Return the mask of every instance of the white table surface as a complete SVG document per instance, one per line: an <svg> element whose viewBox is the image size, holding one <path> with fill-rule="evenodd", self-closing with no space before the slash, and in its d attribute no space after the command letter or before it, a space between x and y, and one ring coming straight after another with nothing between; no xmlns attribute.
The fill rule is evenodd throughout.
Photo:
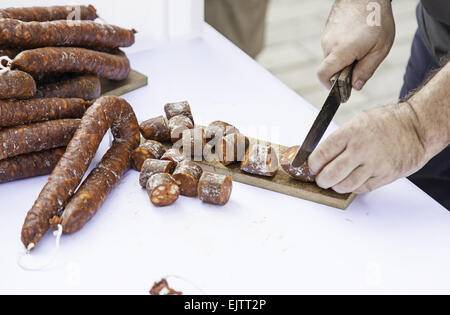
<svg viewBox="0 0 450 315"><path fill-rule="evenodd" d="M201 293L193 284L208 294L289 294L312 293L450 293L450 213L405 179L377 191L357 198L346 212L234 182L232 200L224 207L208 206L195 199L182 198L172 207L158 209L152 206L145 191L139 188L137 172L129 171L95 217L78 234L62 237L60 250L52 268L41 272L27 272L18 267L16 259L23 250L19 235L24 218L46 181L44 177L0 185L0 293L105 293L146 294L154 282L167 275L180 276L187 280L169 279L174 285L188 293ZM287 145L296 145L305 136L317 112L313 107L211 29L207 29L204 38L132 55L133 67L149 76L149 86L124 96L133 105L139 120L163 114L164 103L189 99L197 122L204 124L219 119L233 123L250 136L263 137L264 129L255 126L265 125L279 134L271 139ZM31 264L47 260L54 247L54 237L49 232L31 256ZM96 163L107 149L106 140L100 148Z"/></svg>

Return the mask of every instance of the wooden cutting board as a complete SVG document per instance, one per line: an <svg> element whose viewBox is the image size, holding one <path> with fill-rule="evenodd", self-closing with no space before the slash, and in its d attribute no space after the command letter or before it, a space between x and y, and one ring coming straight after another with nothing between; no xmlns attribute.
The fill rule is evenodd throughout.
<svg viewBox="0 0 450 315"><path fill-rule="evenodd" d="M198 161L204 170L214 173L231 176L234 181L298 198L333 207L339 209L346 210L356 198L356 194L339 194L330 189L326 190L319 187L315 184L305 183L292 179L279 165L279 169L275 177L271 178L243 173L240 169L240 163L228 166L225 166L219 162ZM288 147L276 144L272 144L264 141L253 139L249 139L253 143L258 143L271 145L275 150L279 156L286 151ZM165 147L170 148L171 144Z"/></svg>
<svg viewBox="0 0 450 315"><path fill-rule="evenodd" d="M101 79L102 91L102 96L120 96L148 85L148 77L132 69L129 76L126 80L120 81L114 81L103 79Z"/></svg>

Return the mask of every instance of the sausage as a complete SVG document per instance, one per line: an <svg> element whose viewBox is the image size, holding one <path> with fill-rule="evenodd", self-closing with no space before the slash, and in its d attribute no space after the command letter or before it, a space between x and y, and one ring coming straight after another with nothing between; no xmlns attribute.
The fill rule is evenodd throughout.
<svg viewBox="0 0 450 315"><path fill-rule="evenodd" d="M22 50L23 49L15 48L0 48L0 57L5 57L5 56L11 59L14 59ZM8 65L8 63L6 60L2 60L4 61L0 63L5 67L9 66Z"/></svg>
<svg viewBox="0 0 450 315"><path fill-rule="evenodd" d="M216 153L219 160L222 164L226 166L231 164L235 162L241 162L245 156L246 150L248 149L250 142L248 138L241 134L235 133L222 137L221 137L216 145Z"/></svg>
<svg viewBox="0 0 450 315"><path fill-rule="evenodd" d="M139 146L132 154L132 166L136 171L141 171L142 167L144 163L147 159L153 159L160 160L163 155L166 151L165 147L160 143L156 141L149 140Z"/></svg>
<svg viewBox="0 0 450 315"><path fill-rule="evenodd" d="M38 80L50 75L61 73L75 73L94 74L102 78L113 80L123 80L127 78L130 72L130 63L127 57L123 52L119 51L114 54L89 50L89 49L69 47L49 47L23 51L11 62L13 67L31 74L34 78Z"/></svg>
<svg viewBox="0 0 450 315"><path fill-rule="evenodd" d="M275 151L271 146L260 144L251 144L247 150L246 154L243 161L241 165L241 171L252 174L257 175L269 177L274 177L278 170L278 159L277 155Z"/></svg>
<svg viewBox="0 0 450 315"><path fill-rule="evenodd" d="M22 241L26 248L31 249L38 243L50 226L49 220L55 217L60 209L65 211L60 215L63 232L68 234L78 231L97 211L108 194L120 179L122 174L129 168L131 153L138 145L140 140L139 128L136 117L131 106L123 99L109 96L98 99L86 112L73 138L70 142L65 153L50 176L46 184L32 208L27 214L22 231ZM105 134L110 127L114 138L113 145L100 162L80 187L75 195L73 195L83 178Z"/></svg>
<svg viewBox="0 0 450 315"><path fill-rule="evenodd" d="M174 289L170 288L168 283L166 279L164 279L159 282L155 283L150 291L150 295L154 296L167 295L172 296L183 295L183 293L181 292L175 291Z"/></svg>
<svg viewBox="0 0 450 315"><path fill-rule="evenodd" d="M185 157L193 158L196 160L202 161L203 157L203 151L206 144L205 130L201 127L196 127L193 129L184 130L183 135L183 153Z"/></svg>
<svg viewBox="0 0 450 315"><path fill-rule="evenodd" d="M284 171L291 177L297 180L307 183L315 183L315 176L311 174L309 167L308 162L305 162L301 167L297 168L293 167L292 163L298 152L301 146L296 146L288 149L283 153L281 155L280 159L280 163Z"/></svg>
<svg viewBox="0 0 450 315"><path fill-rule="evenodd" d="M94 20L98 17L97 12L94 6L90 5L88 6L62 6L40 7L12 8L8 8L0 10L0 18L14 19L27 22L34 21L40 22L71 19L72 20L76 19L83 20Z"/></svg>
<svg viewBox="0 0 450 315"><path fill-rule="evenodd" d="M165 154L161 157L161 160L174 162L176 166L177 165L184 160L185 160L185 156L177 149L172 148L172 149L167 150Z"/></svg>
<svg viewBox="0 0 450 315"><path fill-rule="evenodd" d="M192 129L194 128L194 124L192 123L191 119L183 115L177 115L179 116L172 117L169 121L168 125L170 130L171 138L172 143L177 143L181 138L182 140L183 133L185 130Z"/></svg>
<svg viewBox="0 0 450 315"><path fill-rule="evenodd" d="M203 172L201 166L194 162L186 160L180 162L172 175L175 180L180 183L181 194L188 197L196 197L197 195L198 182Z"/></svg>
<svg viewBox="0 0 450 315"><path fill-rule="evenodd" d="M17 180L40 176L46 175L50 174L64 153L66 148L57 148L55 149L23 155L0 161L0 184Z"/></svg>
<svg viewBox="0 0 450 315"><path fill-rule="evenodd" d="M81 122L79 120L71 119L65 119L63 120L57 120L21 126L2 129L0 131L0 160L1 160L25 154L36 152L67 146L67 145Z"/></svg>
<svg viewBox="0 0 450 315"><path fill-rule="evenodd" d="M27 73L20 71L16 70L14 71L7 71L0 74L0 99L28 99L33 97L36 93L36 83L32 76Z"/></svg>
<svg viewBox="0 0 450 315"><path fill-rule="evenodd" d="M37 90L36 97L41 98L78 98L86 100L94 100L100 97L101 93L101 83L99 78L95 75L83 75L65 79L58 82L39 85Z"/></svg>
<svg viewBox="0 0 450 315"><path fill-rule="evenodd" d="M167 142L171 141L170 132L168 125L168 120L162 116L158 116L160 117L153 118L143 122L140 126L140 131L144 138L148 140L152 140L162 142Z"/></svg>
<svg viewBox="0 0 450 315"><path fill-rule="evenodd" d="M69 118L81 118L87 109L92 103L81 99L72 99L51 98L47 99L35 99L15 101L0 101L0 127L11 127L20 125L46 121L49 120L55 120Z"/></svg>
<svg viewBox="0 0 450 315"><path fill-rule="evenodd" d="M207 142L212 145L215 146L217 142L217 140L224 136L225 136L236 133L239 134L240 132L237 128L230 124L222 121L215 121L208 125L206 129L206 134Z"/></svg>
<svg viewBox="0 0 450 315"><path fill-rule="evenodd" d="M199 181L198 188L198 193L199 199L206 203L217 205L223 205L227 204L230 198L232 191L232 179L230 176L226 176L210 173L205 171Z"/></svg>
<svg viewBox="0 0 450 315"><path fill-rule="evenodd" d="M25 22L13 19L0 19L0 46L9 47L19 47L28 49L57 46L68 46L89 48L99 50L106 50L115 49L121 47L128 47L134 44L136 31L124 29L116 26L102 24L91 21L72 21L62 20L47 22Z"/></svg>
<svg viewBox="0 0 450 315"><path fill-rule="evenodd" d="M167 119L169 120L176 116L181 115L183 115L191 119L192 124L196 123L194 121L194 120L189 103L186 101L183 102L171 103L166 104L165 107L164 107Z"/></svg>
<svg viewBox="0 0 450 315"><path fill-rule="evenodd" d="M179 198L180 194L180 189L179 185L174 178L170 175L166 173L157 173L150 177L147 183L146 188L150 199L153 205L159 207L163 207L171 205Z"/></svg>
<svg viewBox="0 0 450 315"><path fill-rule="evenodd" d="M146 188L149 178L158 173L165 173L172 174L175 169L176 165L174 162L170 161L164 161L153 159L147 159L144 163L141 171L139 180L140 184L143 188Z"/></svg>

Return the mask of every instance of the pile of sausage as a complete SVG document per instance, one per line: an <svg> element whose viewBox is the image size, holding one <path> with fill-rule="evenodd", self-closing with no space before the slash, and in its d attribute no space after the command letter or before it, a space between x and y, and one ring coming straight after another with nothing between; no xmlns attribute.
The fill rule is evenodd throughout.
<svg viewBox="0 0 450 315"><path fill-rule="evenodd" d="M291 164L300 147L292 147L282 153L279 160L276 150L270 145L252 141L232 125L222 121L215 121L207 127L195 126L188 102L166 104L165 108L166 117L161 116L147 120L140 125L141 134L147 141L134 154L134 161L135 167L138 171L145 164L141 178L141 184L144 188L148 177L146 173L151 173L156 169L161 170L165 173L171 173L173 166L177 166L182 161L187 159L196 161L219 162L228 167L235 167L239 162L241 171L249 174L267 177L273 177L277 174L280 163L283 170L294 179L309 183L314 182L316 178L311 175L307 163L299 168L293 168ZM159 163L156 168L156 162L150 162L144 163L147 158L173 161L173 165ZM164 154L164 147L160 142L172 142L173 148ZM198 186L198 192L206 190L203 186L204 181ZM204 180L221 182L207 175ZM187 184L182 182L181 188Z"/></svg>
<svg viewBox="0 0 450 315"><path fill-rule="evenodd" d="M78 127L84 113L101 94L100 78L119 80L125 79L130 71L130 63L125 55L118 48L133 45L135 31L93 22L97 17L96 9L92 6L54 6L48 7L14 8L0 9L0 174L0 184L15 180L48 174L52 171Z"/></svg>
<svg viewBox="0 0 450 315"><path fill-rule="evenodd" d="M145 121L140 126L141 133L147 141L142 144L132 153L132 163L134 168L140 172L139 182L142 187L147 190L150 200L155 206L162 207L171 205L178 200L180 195L191 197L197 197L205 203L217 205L224 205L228 203L232 190L232 180L230 176L224 176L203 171L202 167L194 161L197 157L201 159L206 142L206 134L202 127L196 127L190 107L187 102L166 104L165 109L166 117L162 116ZM172 148L168 149L161 142L172 143Z"/></svg>

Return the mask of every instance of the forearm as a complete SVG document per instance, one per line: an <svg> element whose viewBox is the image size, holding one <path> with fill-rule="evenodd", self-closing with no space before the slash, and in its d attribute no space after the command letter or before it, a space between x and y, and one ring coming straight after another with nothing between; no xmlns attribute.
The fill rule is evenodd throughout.
<svg viewBox="0 0 450 315"><path fill-rule="evenodd" d="M425 149L428 159L430 159L447 147L450 143L450 63L447 63L431 80L407 101L410 107L413 116L414 126Z"/></svg>

